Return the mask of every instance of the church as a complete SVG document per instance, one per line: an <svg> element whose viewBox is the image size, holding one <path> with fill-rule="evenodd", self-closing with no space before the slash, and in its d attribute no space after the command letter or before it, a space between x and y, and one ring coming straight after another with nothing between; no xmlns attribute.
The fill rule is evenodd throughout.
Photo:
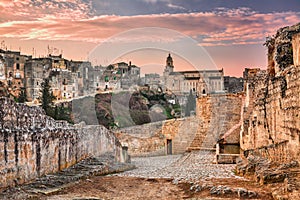
<svg viewBox="0 0 300 200"><path fill-rule="evenodd" d="M163 79L165 90L170 91L177 95L184 95L189 94L191 90L195 95L196 95L218 93L224 93L224 73L223 69L219 70L206 70L178 71L174 71L173 59L170 53L166 60L166 65L163 74Z"/></svg>

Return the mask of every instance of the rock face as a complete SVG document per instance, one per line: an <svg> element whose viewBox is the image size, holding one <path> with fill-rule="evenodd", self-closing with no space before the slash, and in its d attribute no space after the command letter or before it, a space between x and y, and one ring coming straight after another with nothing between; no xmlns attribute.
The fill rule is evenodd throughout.
<svg viewBox="0 0 300 200"><path fill-rule="evenodd" d="M117 160L122 161L127 157L126 153L121 144L112 132L102 126L86 126L83 124L71 125L64 121L56 121L45 115L43 110L38 107L31 107L21 104L17 104L12 100L5 98L0 98L0 124L1 128L0 137L0 146L1 150L0 155L1 160L0 165L0 188L22 183L43 175L59 171L73 165L83 159L92 156L98 156L109 152L113 154Z"/></svg>
<svg viewBox="0 0 300 200"><path fill-rule="evenodd" d="M299 59L300 35L300 24L279 29L275 36L267 40L266 45L268 48L268 71L256 69L246 69L244 74L245 82L245 102L243 108L241 134L240 143L243 157L245 158L242 163L238 163L237 172L242 175L251 177L261 184L271 184L274 188L273 197L276 199L300 199L299 187L298 183L300 179L299 173L300 149L300 67Z"/></svg>

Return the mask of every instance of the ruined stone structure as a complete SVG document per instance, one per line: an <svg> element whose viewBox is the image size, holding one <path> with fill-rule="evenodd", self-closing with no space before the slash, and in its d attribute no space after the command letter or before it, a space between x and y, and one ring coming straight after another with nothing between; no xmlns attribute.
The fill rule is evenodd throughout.
<svg viewBox="0 0 300 200"><path fill-rule="evenodd" d="M300 199L299 184L300 177L299 172L300 150L299 146L300 138L300 76L299 53L299 46L300 24L289 27L285 27L278 30L275 36L267 39L266 45L268 48L268 67L267 71L256 69L246 69L244 73L245 83L245 102L243 107L242 120L241 135L240 139L243 162L239 163L237 167L237 173L251 178L262 184L272 184L272 195L274 199L283 199L287 200Z"/></svg>
<svg viewBox="0 0 300 200"><path fill-rule="evenodd" d="M12 100L5 98L0 98L0 123L1 127L0 140L0 146L1 150L0 155L1 160L0 165L0 187L4 187L22 183L43 175L59 171L68 167L87 157L94 156L98 156L108 152L113 153L118 161L123 161L127 157L126 152L122 147L120 143L113 133L102 126L85 126L84 124L72 125L64 121L56 121L45 115L43 110L38 107L29 107L23 104L17 104Z"/></svg>
<svg viewBox="0 0 300 200"><path fill-rule="evenodd" d="M299 160L300 151L299 147L300 123L300 77L299 54L299 46L300 24L293 26L280 29L275 36L267 41L266 44L268 47L268 57L269 63L267 72L255 69L254 70L248 69L245 72L246 78L245 90L246 88L246 99L244 107L242 128L241 133L241 148L244 152L245 157L249 154L254 153L273 161L280 162L285 162L293 160Z"/></svg>

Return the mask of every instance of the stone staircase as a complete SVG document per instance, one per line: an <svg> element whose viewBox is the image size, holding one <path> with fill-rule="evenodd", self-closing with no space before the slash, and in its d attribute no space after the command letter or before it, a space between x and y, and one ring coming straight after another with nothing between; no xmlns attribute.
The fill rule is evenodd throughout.
<svg viewBox="0 0 300 200"><path fill-rule="evenodd" d="M228 116L228 112L230 108L230 106L225 106L225 104L228 105L228 101L225 96L220 96L222 97L215 96L217 97L212 97L209 103L210 103L209 113L205 113L205 117L202 112L202 121L198 128L197 133L196 131L195 137L191 143L191 144L187 149L187 151L198 150L215 150L215 145L220 138L221 135L225 133L230 125L228 122L229 121L231 116Z"/></svg>
<svg viewBox="0 0 300 200"><path fill-rule="evenodd" d="M184 121L182 123L179 128L178 132L179 132L173 140L173 145L177 147L175 148L174 149L174 154L177 154L186 152L187 146L188 148L195 137L195 135L197 132L198 126L200 125L199 120L195 117L191 117L190 120Z"/></svg>

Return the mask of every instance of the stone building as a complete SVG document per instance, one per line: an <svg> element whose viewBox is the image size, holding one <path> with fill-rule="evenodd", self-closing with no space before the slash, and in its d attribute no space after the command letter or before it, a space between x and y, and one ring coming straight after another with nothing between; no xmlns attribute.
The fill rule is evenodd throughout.
<svg viewBox="0 0 300 200"><path fill-rule="evenodd" d="M217 93L224 93L224 74L223 69L219 70L202 70L196 71L198 70L190 71L174 71L173 57L169 54L166 60L166 64L165 69L163 73L164 85L165 89L171 91L177 95L187 94L191 91L198 96L202 94Z"/></svg>
<svg viewBox="0 0 300 200"><path fill-rule="evenodd" d="M25 78L24 71L24 67L27 60L31 59L31 56L21 55L21 53L17 51L10 51L0 50L0 78L3 83L7 86L9 93L16 97L18 97L21 90L24 89L24 84Z"/></svg>
<svg viewBox="0 0 300 200"><path fill-rule="evenodd" d="M243 92L244 86L244 79L240 77L239 78L235 77L228 76L224 76L224 88L227 93L236 93Z"/></svg>
<svg viewBox="0 0 300 200"><path fill-rule="evenodd" d="M89 62L75 61L70 61L63 59L61 55L57 56L49 55L48 57L42 58L37 58L28 60L25 65L25 85L27 96L27 101L35 101L40 97L41 84L45 78L49 78L51 86L53 93L57 100L71 99L72 98L89 94L94 92L92 87L89 86L93 84L93 79L92 77L93 73L91 65Z"/></svg>
<svg viewBox="0 0 300 200"><path fill-rule="evenodd" d="M35 58L27 61L25 65L25 71L24 69L25 75L25 88L27 96L27 100L30 101L37 101L40 95L41 85L45 78L48 77L51 71L52 66L52 62L50 58Z"/></svg>
<svg viewBox="0 0 300 200"><path fill-rule="evenodd" d="M152 89L157 89L162 85L162 81L160 75L156 73L151 73L149 74L145 74L145 78L144 76L141 82L143 84L141 85L146 85L150 87Z"/></svg>
<svg viewBox="0 0 300 200"><path fill-rule="evenodd" d="M52 69L50 75L50 79L53 93L56 98L56 100L61 100L74 98L79 96L78 93L78 74L68 70L64 69L59 69L55 68L57 69Z"/></svg>
<svg viewBox="0 0 300 200"><path fill-rule="evenodd" d="M94 69L89 61L70 61L70 63L68 67L68 70L72 72L74 74L72 76L77 80L78 94L75 94L75 96L82 96L89 95L95 93L94 80Z"/></svg>
<svg viewBox="0 0 300 200"><path fill-rule="evenodd" d="M120 74L120 80L119 78L120 84L120 88L125 90L130 88L132 86L138 85L140 80L140 68L135 65L132 65L130 60L129 64L123 62L115 64L112 65L115 66L114 70L117 70L117 74Z"/></svg>
<svg viewBox="0 0 300 200"><path fill-rule="evenodd" d="M58 55L52 55L50 54L49 53L48 58L50 58L52 62L52 68L67 69L67 63L68 61L62 57L62 54Z"/></svg>
<svg viewBox="0 0 300 200"><path fill-rule="evenodd" d="M95 86L97 91L110 90L126 90L130 88L131 86L138 85L140 81L140 68L136 66L131 64L131 62L128 64L124 62L122 62L118 63L112 64L106 67L98 66L99 67L94 67L94 84Z"/></svg>

